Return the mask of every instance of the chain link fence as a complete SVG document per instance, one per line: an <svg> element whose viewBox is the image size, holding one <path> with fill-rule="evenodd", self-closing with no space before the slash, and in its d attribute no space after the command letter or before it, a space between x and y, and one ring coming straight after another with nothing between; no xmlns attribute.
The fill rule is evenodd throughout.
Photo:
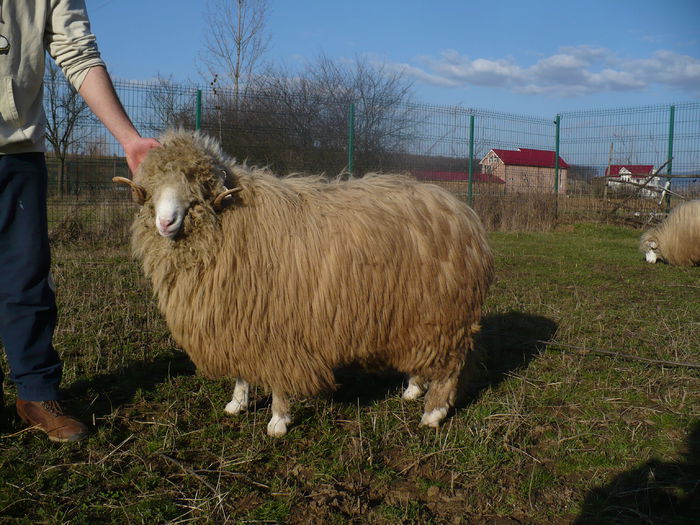
<svg viewBox="0 0 700 525"><path fill-rule="evenodd" d="M542 118L469 108L409 103L383 104L381 100L361 104L306 95L248 93L240 96L222 89L205 89L162 82L143 84L116 81L115 86L125 107L141 134L155 136L172 127L198 128L220 140L224 149L240 161L270 168L281 175L293 173L323 173L330 177L363 174L369 172L400 172L444 187L473 206L489 229L545 230L561 222L594 221L616 221L641 226L660 219L676 202L700 196L700 102L618 109L569 112ZM134 209L125 190L110 183L113 176L130 176L120 146L84 107L65 106L46 113L66 118L71 110L78 113L70 142L51 147L46 159L49 170L49 221L53 239L68 240L89 235L126 236ZM50 80L62 83L59 92L70 92L61 77Z"/></svg>

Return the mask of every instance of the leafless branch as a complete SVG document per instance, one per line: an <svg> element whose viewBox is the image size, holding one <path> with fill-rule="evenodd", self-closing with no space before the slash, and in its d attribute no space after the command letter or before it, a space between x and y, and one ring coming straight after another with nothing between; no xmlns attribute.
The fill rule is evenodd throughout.
<svg viewBox="0 0 700 525"><path fill-rule="evenodd" d="M46 138L59 162L58 185L59 193L63 194L68 186L66 167L66 157L69 151L85 140L88 134L89 127L80 125L88 116L88 106L75 89L61 78L62 73L53 61L48 61L45 85L45 96L47 119Z"/></svg>
<svg viewBox="0 0 700 525"><path fill-rule="evenodd" d="M205 51L201 58L207 70L208 80L217 77L226 79L233 88L236 102L240 94L241 82L248 83L252 75L268 48L270 39L265 30L268 4L267 0L208 0L205 9L205 18L208 29L205 38Z"/></svg>

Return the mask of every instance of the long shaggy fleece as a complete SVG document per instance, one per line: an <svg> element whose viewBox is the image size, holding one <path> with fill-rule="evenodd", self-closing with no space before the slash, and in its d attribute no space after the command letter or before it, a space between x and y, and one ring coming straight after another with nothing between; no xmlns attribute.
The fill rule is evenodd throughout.
<svg viewBox="0 0 700 525"><path fill-rule="evenodd" d="M692 200L676 206L662 223L643 234L640 241L640 251L646 253L651 250L660 258L673 265L689 266L700 265L700 200Z"/></svg>
<svg viewBox="0 0 700 525"><path fill-rule="evenodd" d="M277 178L265 170L248 168L223 154L216 143L196 133L176 132L162 137L163 147L150 152L135 179L151 195L166 176L185 184L192 203L180 234L173 239L163 238L155 231L153 203L148 199L133 223L132 248L154 286L161 310L174 337L204 374L211 377L234 376L287 394L308 395L334 387L333 368L350 363L393 368L429 380L443 378L462 368L473 345L485 296L494 274L493 257L480 221L470 208L439 187L418 183L402 176L371 174L359 179L328 182L318 177ZM242 189L219 214L210 204L218 192L236 186Z"/></svg>

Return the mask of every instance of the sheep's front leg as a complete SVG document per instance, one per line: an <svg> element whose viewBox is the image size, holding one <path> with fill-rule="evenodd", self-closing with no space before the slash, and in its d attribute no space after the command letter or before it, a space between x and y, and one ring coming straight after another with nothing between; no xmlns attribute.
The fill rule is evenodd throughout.
<svg viewBox="0 0 700 525"><path fill-rule="evenodd" d="M419 376L412 376L409 378L409 382L408 386L403 393L402 398L406 400L415 400L422 396L424 392L426 386L426 382L422 380Z"/></svg>
<svg viewBox="0 0 700 525"><path fill-rule="evenodd" d="M273 390L272 395L272 417L269 422L267 428L268 435L275 437L281 437L287 434L287 426L291 421L289 409L289 401L287 396L277 391Z"/></svg>
<svg viewBox="0 0 700 525"><path fill-rule="evenodd" d="M227 414L237 415L246 410L247 410L249 402L249 385L245 380L238 378L236 382L232 399L225 407L224 410Z"/></svg>

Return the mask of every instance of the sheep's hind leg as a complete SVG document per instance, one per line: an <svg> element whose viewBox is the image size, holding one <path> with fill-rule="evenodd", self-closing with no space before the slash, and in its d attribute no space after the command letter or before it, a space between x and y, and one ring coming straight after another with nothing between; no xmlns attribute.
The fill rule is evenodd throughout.
<svg viewBox="0 0 700 525"><path fill-rule="evenodd" d="M269 422L267 428L268 435L275 437L281 437L287 434L287 426L291 421L288 397L284 394L273 390L272 395L272 417Z"/></svg>
<svg viewBox="0 0 700 525"><path fill-rule="evenodd" d="M426 382L422 380L419 376L410 376L408 386L402 394L402 398L405 400L416 400L422 396L425 390L426 386Z"/></svg>
<svg viewBox="0 0 700 525"><path fill-rule="evenodd" d="M249 385L245 380L238 378L236 382L232 399L225 407L224 410L227 414L237 415L246 410L247 410L249 402Z"/></svg>
<svg viewBox="0 0 700 525"><path fill-rule="evenodd" d="M458 372L444 378L432 381L426 395L424 412L421 421L421 425L432 427L438 427L447 415L450 408L454 406L460 374L458 370Z"/></svg>

